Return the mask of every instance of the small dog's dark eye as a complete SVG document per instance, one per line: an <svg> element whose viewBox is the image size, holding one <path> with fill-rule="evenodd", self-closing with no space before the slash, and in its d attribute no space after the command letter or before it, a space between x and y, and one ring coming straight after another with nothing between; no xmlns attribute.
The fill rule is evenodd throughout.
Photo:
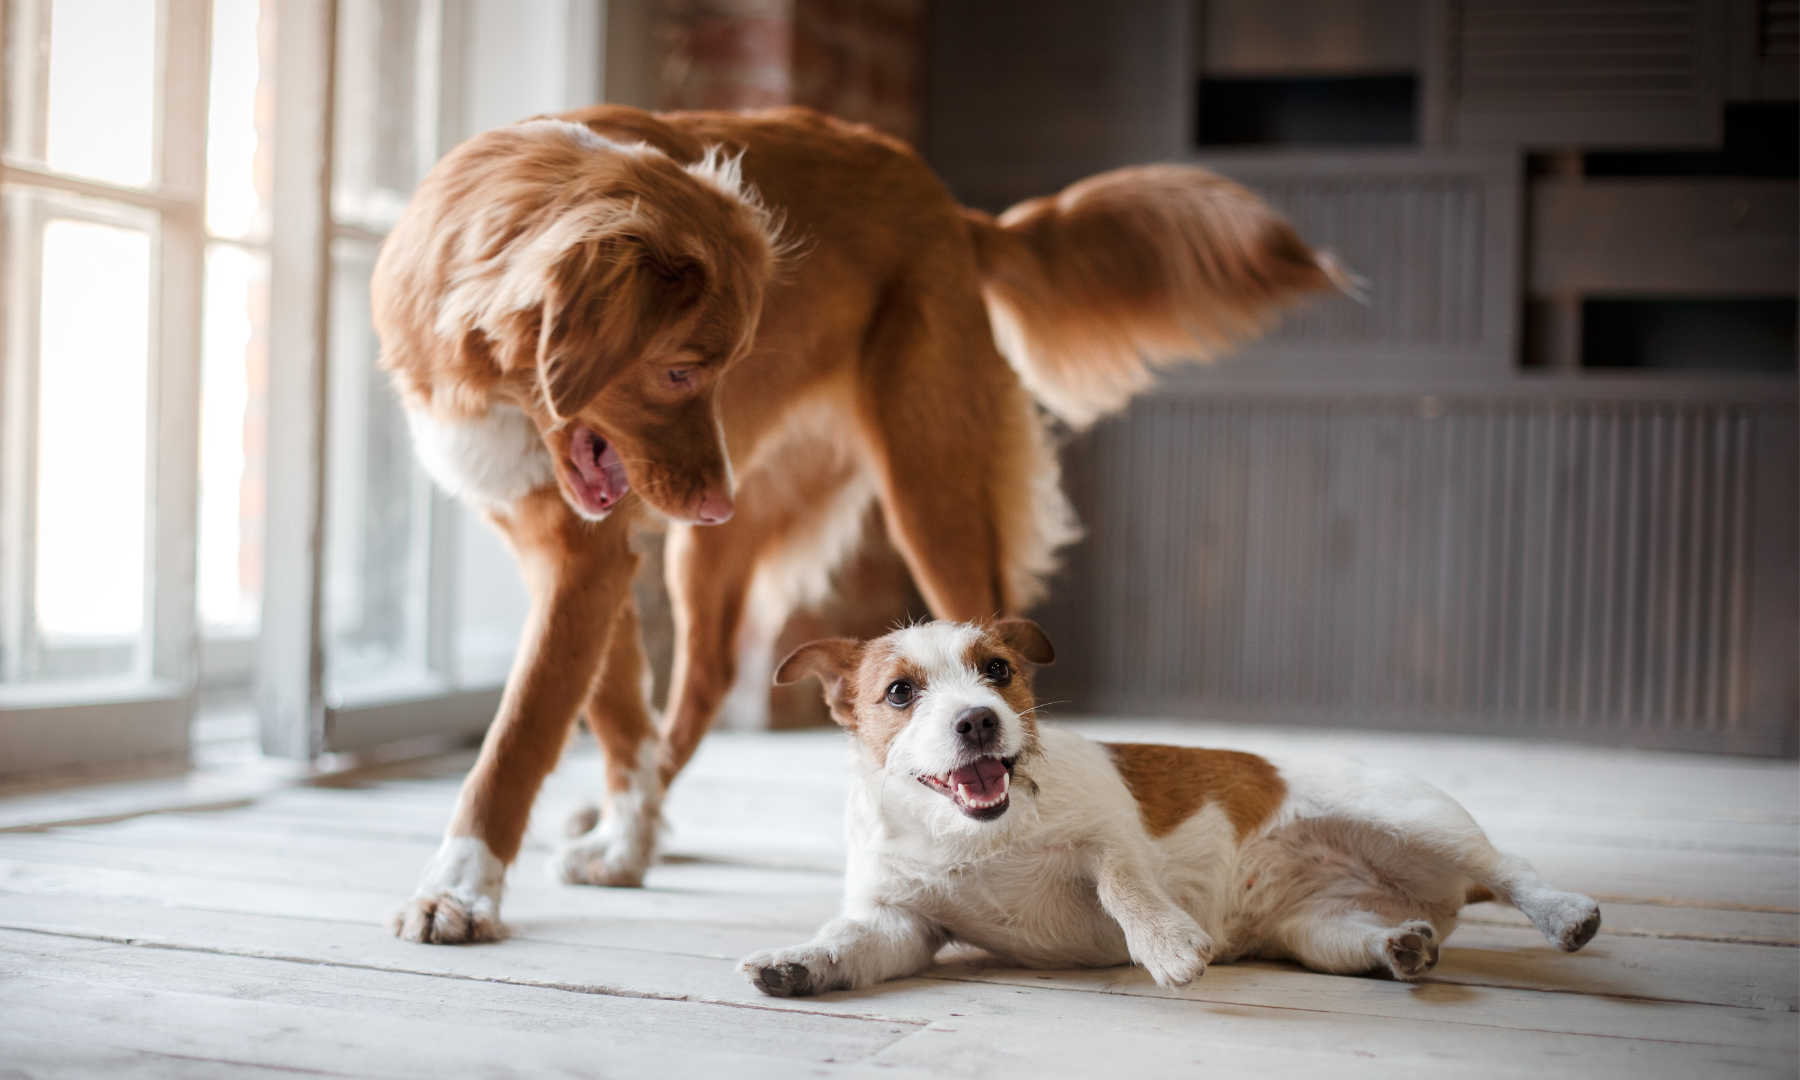
<svg viewBox="0 0 1800 1080"><path fill-rule="evenodd" d="M673 386L682 387L690 385L692 380L692 373L690 369L669 369L666 374Z"/></svg>
<svg viewBox="0 0 1800 1080"><path fill-rule="evenodd" d="M986 677L995 685L1004 686L1010 683L1012 676L1012 667L1006 660L997 658L988 663L986 669Z"/></svg>
<svg viewBox="0 0 1800 1080"><path fill-rule="evenodd" d="M898 708L904 708L911 704L915 695L915 689L911 682L905 679L894 682L886 691L886 701L891 705Z"/></svg>

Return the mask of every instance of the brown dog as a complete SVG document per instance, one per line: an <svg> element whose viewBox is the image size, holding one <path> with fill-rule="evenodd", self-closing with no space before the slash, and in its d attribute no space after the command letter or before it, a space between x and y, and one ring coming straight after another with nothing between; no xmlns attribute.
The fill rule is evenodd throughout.
<svg viewBox="0 0 1800 1080"><path fill-rule="evenodd" d="M747 617L777 630L794 605L822 595L873 500L934 614L959 621L1021 611L1038 597L1057 548L1077 535L1039 404L1076 427L1118 407L1151 380L1149 363L1210 353L1256 331L1276 306L1341 276L1248 191L1196 168L1155 166L1108 172L994 218L960 208L910 149L873 131L806 112L651 114L608 106L500 129L464 143L433 169L385 246L373 281L377 326L426 466L444 486L484 510L511 542L533 598L533 611L499 712L464 788L445 841L395 928L412 941L455 942L496 937L504 869L517 855L531 806L579 711L607 754L604 821L558 855L568 882L638 885L652 856L661 793L695 749L734 679L735 645ZM629 585L638 561L627 542L635 523L667 518L666 565L678 636L666 721L659 736L643 689L646 666Z"/></svg>

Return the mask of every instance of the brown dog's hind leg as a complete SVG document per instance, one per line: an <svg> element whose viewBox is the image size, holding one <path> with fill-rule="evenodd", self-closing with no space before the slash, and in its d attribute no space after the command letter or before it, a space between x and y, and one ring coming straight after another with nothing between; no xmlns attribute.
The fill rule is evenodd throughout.
<svg viewBox="0 0 1800 1080"><path fill-rule="evenodd" d="M711 725L736 676L738 643L758 554L772 529L767 507L740 495L737 514L725 525L708 527L671 526L665 553L667 580L675 626L674 660L658 763L660 780L665 789L689 759Z"/></svg>
<svg viewBox="0 0 1800 1080"><path fill-rule="evenodd" d="M666 551L668 583L676 627L675 657L660 759L661 774L665 787L693 755L735 682L741 636L747 617L771 637L779 632L790 606L807 595L825 593L832 570L856 545L874 490L865 464L840 440L802 433L793 448L770 456L781 465L779 474L751 471L740 484L737 514L722 527L672 527Z"/></svg>
<svg viewBox="0 0 1800 1080"><path fill-rule="evenodd" d="M552 486L522 497L510 517L495 519L513 548L532 597L532 608L496 718L487 733L477 761L465 781L442 846L427 867L412 900L393 918L393 932L410 941L453 944L500 937L499 906L506 867L516 858L540 784L558 761L576 710L591 686L621 607L627 599L637 556L629 549L630 512L621 510L599 524L580 520Z"/></svg>
<svg viewBox="0 0 1800 1080"><path fill-rule="evenodd" d="M1020 613L1037 598L1040 578L1052 568L1054 549L1076 537L1075 527L1060 489L1056 460L1027 394L995 349L986 319L978 304L940 295L936 302L947 309L926 320L902 301L894 301L868 347L878 355L866 363L859 411L880 479L882 509L890 534L934 616L969 621Z"/></svg>
<svg viewBox="0 0 1800 1080"><path fill-rule="evenodd" d="M571 821L572 840L553 859L553 870L568 884L638 887L653 856L663 786L657 771L658 735L653 722L647 682L649 670L635 601L628 598L614 621L607 655L583 708L583 717L599 743L605 760L606 792L602 808L585 807L577 816L593 815L579 830Z"/></svg>

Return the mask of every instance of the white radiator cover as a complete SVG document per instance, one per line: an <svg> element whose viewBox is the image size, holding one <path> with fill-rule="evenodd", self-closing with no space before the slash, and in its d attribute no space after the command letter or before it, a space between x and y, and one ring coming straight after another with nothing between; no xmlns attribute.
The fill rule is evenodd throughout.
<svg viewBox="0 0 1800 1080"><path fill-rule="evenodd" d="M1073 666L1055 670L1048 691L1095 709L1514 733L1533 731L1636 745L1786 755L1795 751L1795 412L1791 405L1526 400L1215 398L1172 395L1149 399L1067 447L1064 461L1089 538L1073 552L1045 621Z"/></svg>

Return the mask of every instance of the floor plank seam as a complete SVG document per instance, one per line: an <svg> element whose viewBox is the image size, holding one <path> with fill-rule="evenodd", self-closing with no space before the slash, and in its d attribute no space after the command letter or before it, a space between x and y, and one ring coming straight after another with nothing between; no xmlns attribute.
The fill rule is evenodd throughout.
<svg viewBox="0 0 1800 1080"><path fill-rule="evenodd" d="M1677 897L1645 897L1593 894L1590 897L1600 904L1614 904L1747 912L1790 915L1800 915L1800 908L1764 905L1756 905L1722 901L1691 900Z"/></svg>
<svg viewBox="0 0 1800 1080"><path fill-rule="evenodd" d="M79 817L30 822L16 825L0 826L0 834L41 833L56 829L114 824L143 817L172 813L218 812L245 808L256 804L252 798L237 798L226 800L182 805L175 807L161 807L145 810L131 810Z"/></svg>
<svg viewBox="0 0 1800 1080"><path fill-rule="evenodd" d="M1737 1005L1727 1003L1616 993L1443 979L1425 979L1411 985L1424 987L1433 985L1508 991L1527 994L1543 993L1568 995L1603 1000L1690 1005L1700 1007L1741 1009L1752 1013L1777 1011L1753 1004ZM1313 1013L1324 1015L1358 1015L1353 1013L1312 1007L1249 1003L1225 999L1186 997L1164 997L1126 988L1099 988L1060 986L1047 982L1024 984L995 980L972 979L943 975L922 975L916 977L948 982L1031 987L1065 993L1093 993L1233 1006ZM1545 1029L1441 1018L1434 1022L1502 1030L1549 1031ZM1731 1045L1680 1039L1651 1039L1641 1036L1620 1036L1591 1033L1572 1033L1607 1038L1637 1039L1693 1045Z"/></svg>
<svg viewBox="0 0 1800 1080"><path fill-rule="evenodd" d="M658 993L603 985L463 974L444 970L428 970L300 956L257 950L234 950L111 935L21 927L0 927L13 932L105 943L134 948L154 949L341 969L523 987L616 998L700 1004L761 1011L923 1027L934 1021L927 1019L860 1013L837 1012L785 1004L763 1003L703 995Z"/></svg>
<svg viewBox="0 0 1800 1080"><path fill-rule="evenodd" d="M192 1062L316 1076L342 1077L348 1080L357 1080L375 1074L361 1073L349 1073L228 1058L201 1056L146 1049L139 1047L102 1044L85 1044L122 1053L167 1060ZM23 1032L6 1032L11 1037L27 1039L55 1046L67 1045L60 1041L36 1036Z"/></svg>
<svg viewBox="0 0 1800 1080"><path fill-rule="evenodd" d="M1603 925L1598 932L1602 936L1634 938L1648 938L1784 948L1800 948L1800 940L1742 935L1707 934L1681 931L1665 931L1608 927ZM1459 925L1507 928L1522 930L1533 929L1527 924L1503 921L1465 918L1459 920Z"/></svg>

